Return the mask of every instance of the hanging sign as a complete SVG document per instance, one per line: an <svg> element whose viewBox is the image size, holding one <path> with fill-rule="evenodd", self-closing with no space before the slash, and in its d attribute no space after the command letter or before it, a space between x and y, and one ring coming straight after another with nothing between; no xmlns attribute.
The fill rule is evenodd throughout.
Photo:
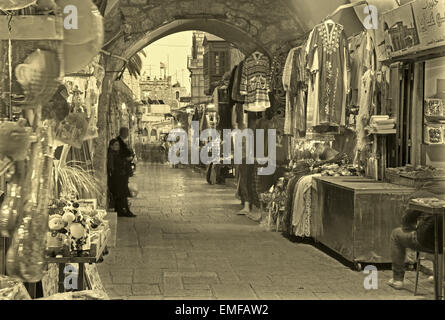
<svg viewBox="0 0 445 320"><path fill-rule="evenodd" d="M384 35L384 41L378 45L384 47L387 58L393 58L403 56L443 46L445 46L445 0L416 0L382 14L380 21L380 27Z"/></svg>
<svg viewBox="0 0 445 320"><path fill-rule="evenodd" d="M420 50L423 50L445 45L445 0L417 0L412 3L413 10L416 22L420 43Z"/></svg>
<svg viewBox="0 0 445 320"><path fill-rule="evenodd" d="M413 12L412 4L408 3L395 9L382 14L382 18L380 19L381 27L384 33L384 41L387 54L391 57L395 57L407 54L418 49L420 42Z"/></svg>

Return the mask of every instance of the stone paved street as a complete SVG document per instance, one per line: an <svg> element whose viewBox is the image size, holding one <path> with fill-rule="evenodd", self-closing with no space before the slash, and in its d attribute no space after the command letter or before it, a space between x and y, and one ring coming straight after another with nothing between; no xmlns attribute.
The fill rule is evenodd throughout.
<svg viewBox="0 0 445 320"><path fill-rule="evenodd" d="M140 193L137 199L132 199L133 212L139 216L134 219L118 218L117 247L110 249L110 253L99 267L101 278L111 298L120 299L241 299L293 299L433 299L433 286L422 273L418 298L413 296L415 272L407 272L407 290L396 291L385 284L391 275L391 271L379 271L379 290L365 290L363 284L365 276L363 272L356 272L318 249L310 245L291 242L278 233L267 232L249 218L235 215L241 207L234 196L234 188L227 186L209 186L201 175L189 169L175 169L160 165L139 164L136 178Z"/></svg>

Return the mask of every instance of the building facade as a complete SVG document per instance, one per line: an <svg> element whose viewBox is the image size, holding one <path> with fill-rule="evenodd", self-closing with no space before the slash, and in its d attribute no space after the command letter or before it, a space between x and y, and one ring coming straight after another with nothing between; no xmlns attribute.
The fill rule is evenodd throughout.
<svg viewBox="0 0 445 320"><path fill-rule="evenodd" d="M225 74L229 72L244 59L244 55L230 43L220 38L210 34L205 34L203 45L204 47L203 65L204 77L204 91L206 95L211 96L214 90Z"/></svg>
<svg viewBox="0 0 445 320"><path fill-rule="evenodd" d="M154 100L161 101L165 104L171 106L172 110L178 109L180 106L180 98L189 96L185 87L181 86L179 82L172 84L172 80L171 76L164 77L166 78L161 79L146 77L141 79L139 83L140 85L141 96L141 100L149 102Z"/></svg>
<svg viewBox="0 0 445 320"><path fill-rule="evenodd" d="M206 102L208 99L204 91L204 69L203 65L204 49L203 44L205 33L200 31L195 31L193 34L191 55L188 57L188 61L187 66L190 72L191 82L191 103L197 105Z"/></svg>

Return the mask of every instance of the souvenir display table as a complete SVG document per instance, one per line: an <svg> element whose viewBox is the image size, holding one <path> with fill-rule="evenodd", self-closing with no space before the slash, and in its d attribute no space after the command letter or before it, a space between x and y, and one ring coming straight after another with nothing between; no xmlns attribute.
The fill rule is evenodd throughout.
<svg viewBox="0 0 445 320"><path fill-rule="evenodd" d="M47 263L54 263L58 264L59 272L59 280L58 284L59 289L59 293L66 292L65 287L66 267L67 264L78 264L79 268L78 267L77 287L76 291L82 291L86 289L85 283L86 275L85 264L93 264L101 262L103 260L103 256L108 253L107 245L111 234L109 229L104 232L104 239L100 242L94 243L91 248L90 255L83 257L77 257L47 258Z"/></svg>
<svg viewBox="0 0 445 320"><path fill-rule="evenodd" d="M415 210L419 211L427 215L433 215L435 218L435 260L439 262L439 266L434 270L435 278L435 300L444 300L443 281L437 281L437 279L443 279L444 273L444 268L445 264L443 252L443 248L439 248L439 237L442 237L443 241L442 243L445 244L445 229L442 234L439 234L439 230L438 226L439 224L440 218L445 219L445 208L442 203L441 207L436 207L423 203L422 201L412 200L409 204L409 208Z"/></svg>
<svg viewBox="0 0 445 320"><path fill-rule="evenodd" d="M375 181L367 178L354 176L355 177L315 177L313 181L312 210L313 214L312 231L315 240L321 243L355 264L357 269L361 270L361 263L391 263L389 244L390 237L392 230L400 225L404 209L411 194L415 192L413 188Z"/></svg>

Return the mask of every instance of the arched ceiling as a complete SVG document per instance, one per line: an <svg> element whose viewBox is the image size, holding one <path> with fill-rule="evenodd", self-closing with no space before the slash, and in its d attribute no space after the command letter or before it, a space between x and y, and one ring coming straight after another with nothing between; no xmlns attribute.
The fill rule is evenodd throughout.
<svg viewBox="0 0 445 320"><path fill-rule="evenodd" d="M184 31L195 30L208 32L226 40L235 46L246 55L258 49L269 54L270 54L269 50L260 43L251 38L242 30L233 25L227 23L223 21L215 19L179 19L162 26L151 32L137 42L126 51L125 55L130 56L136 53L148 45L168 35Z"/></svg>
<svg viewBox="0 0 445 320"><path fill-rule="evenodd" d="M122 30L126 32L126 37L121 36L108 46L106 50L127 58L154 41L173 33L188 30L200 30L214 34L232 43L245 53L249 54L255 50L260 50L271 55L281 46L286 43L292 43L306 35L320 21L335 10L339 6L350 2L346 0L190 0L109 0L105 18L106 42L114 37ZM359 32L363 28L353 8L343 11L332 19L343 24L347 33L352 34Z"/></svg>

